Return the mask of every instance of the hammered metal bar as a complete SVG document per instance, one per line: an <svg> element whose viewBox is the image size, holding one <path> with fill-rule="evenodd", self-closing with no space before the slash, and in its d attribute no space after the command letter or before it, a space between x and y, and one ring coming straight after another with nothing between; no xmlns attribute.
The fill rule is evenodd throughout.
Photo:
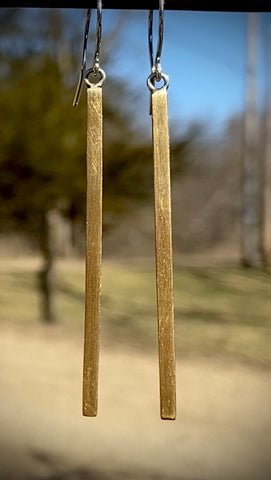
<svg viewBox="0 0 271 480"><path fill-rule="evenodd" d="M100 305L101 283L102 243L102 191L103 163L103 132L102 109L102 88L93 86L87 89L87 185L86 212L86 269L85 292L85 324L84 347L83 380L83 415L92 417L97 415L98 398L99 343L100 331Z"/></svg>
<svg viewBox="0 0 271 480"><path fill-rule="evenodd" d="M154 200L155 208L156 272L157 305L158 327L159 364L160 384L160 410L162 419L170 419L174 420L176 416L176 383L175 360L174 329L173 281L172 252L171 200L170 185L170 157L168 123L167 98L167 93L165 88L152 92L152 124L153 144L154 166Z"/></svg>

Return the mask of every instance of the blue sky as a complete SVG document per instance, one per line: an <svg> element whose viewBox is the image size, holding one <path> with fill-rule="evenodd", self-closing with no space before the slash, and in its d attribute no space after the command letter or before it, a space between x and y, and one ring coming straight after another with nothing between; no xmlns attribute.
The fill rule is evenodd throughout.
<svg viewBox="0 0 271 480"><path fill-rule="evenodd" d="M184 125L194 120L202 120L215 130L220 128L228 117L243 110L245 100L246 46L247 13L241 13L170 11L165 11L164 42L162 54L162 70L170 76L169 99L169 112L170 120ZM149 97L146 85L146 79L150 71L149 63L147 37L147 11L129 11L126 25L122 29L120 44L116 52L112 52L112 61L108 68L108 78L112 74L125 79L133 90L142 99L142 104L148 108ZM271 28L271 13L259 13L258 18L258 24L257 93L260 107L263 103L266 84L267 60L267 44L268 32ZM119 15L127 15L124 11L117 11L103 10L103 23L104 33L118 22ZM142 115L144 110L139 109L138 115ZM156 32L157 28L156 20L153 25Z"/></svg>

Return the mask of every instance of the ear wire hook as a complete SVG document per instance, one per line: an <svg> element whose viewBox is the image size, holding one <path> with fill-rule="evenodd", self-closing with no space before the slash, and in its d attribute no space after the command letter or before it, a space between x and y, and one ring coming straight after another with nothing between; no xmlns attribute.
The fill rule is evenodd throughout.
<svg viewBox="0 0 271 480"><path fill-rule="evenodd" d="M101 45L102 25L102 0L97 0L97 12L96 35L96 44L94 57L93 62L93 66L86 71L87 41L88 42L89 27L91 16L91 9L87 9L87 13L83 45L82 61L81 66L80 74L73 102L73 106L77 106L79 102L83 83L84 79L87 86L90 87L94 85L101 87L106 77L105 71L100 68L100 49ZM96 83L90 82L89 76L95 77Z"/></svg>
<svg viewBox="0 0 271 480"><path fill-rule="evenodd" d="M99 61L101 43L102 27L102 2L103 1L99 0L97 2L97 15L96 36L96 46L95 53L94 57L93 68L97 75L100 67L100 59Z"/></svg>
<svg viewBox="0 0 271 480"><path fill-rule="evenodd" d="M149 54L151 70L151 73L147 80L148 88L152 91L156 90L155 89L154 81L159 82L162 78L165 84L162 86L168 88L169 82L168 76L162 73L161 60L161 56L163 44L164 24L164 0L159 0L159 19L158 34L158 38L156 54L154 59L153 42L153 10L149 10L148 25L148 34Z"/></svg>
<svg viewBox="0 0 271 480"><path fill-rule="evenodd" d="M86 84L88 88L93 86L100 87L103 85L106 75L104 71L100 66L100 58L99 60L100 54L101 41L102 29L102 0L97 0L97 12L96 35L96 44L94 57L93 62L93 66L87 70L86 70L84 78ZM91 77L93 81L91 82L88 77Z"/></svg>
<svg viewBox="0 0 271 480"><path fill-rule="evenodd" d="M87 44L89 31L89 27L91 16L91 9L87 9L87 15L86 19L84 36L83 47L82 58L80 74L75 94L73 102L74 107L78 105L80 98L82 87L83 82L86 70L86 64Z"/></svg>
<svg viewBox="0 0 271 480"><path fill-rule="evenodd" d="M161 55L163 43L164 18L164 0L159 0L159 19L158 36L158 40L156 54L154 61L153 46L153 10L149 11L148 34L149 48L149 52L151 69L152 73L156 73L158 82L160 80L161 66L160 62L161 60Z"/></svg>

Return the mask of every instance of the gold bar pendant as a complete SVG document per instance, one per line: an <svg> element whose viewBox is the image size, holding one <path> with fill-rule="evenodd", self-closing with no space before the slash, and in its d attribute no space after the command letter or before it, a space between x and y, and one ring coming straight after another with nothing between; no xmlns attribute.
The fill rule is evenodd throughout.
<svg viewBox="0 0 271 480"><path fill-rule="evenodd" d="M174 420L176 417L176 382L175 359L174 330L173 278L172 255L171 199L170 178L170 154L168 124L167 93L165 88L152 92L152 124L153 144L154 166L154 193L155 215L156 283L157 297L158 335L159 359L160 389L160 406L161 418Z"/></svg>
<svg viewBox="0 0 271 480"><path fill-rule="evenodd" d="M86 220L86 268L85 291L85 322L84 345L83 380L83 415L93 417L97 415L98 399L98 383L100 328L100 306L101 284L102 250L102 193L103 171L103 135L102 88L93 86L87 89L87 154L86 158L87 168Z"/></svg>

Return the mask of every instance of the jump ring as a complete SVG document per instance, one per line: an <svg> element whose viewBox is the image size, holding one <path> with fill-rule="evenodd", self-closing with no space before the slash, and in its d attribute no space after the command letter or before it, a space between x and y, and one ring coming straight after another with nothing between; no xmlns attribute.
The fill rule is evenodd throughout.
<svg viewBox="0 0 271 480"><path fill-rule="evenodd" d="M163 79L164 83L161 87L155 87L155 81L159 81L157 78L156 72L152 72L147 79L147 85L150 91L152 92L163 89L167 89L169 85L169 76L161 72L160 75L161 79Z"/></svg>
<svg viewBox="0 0 271 480"><path fill-rule="evenodd" d="M96 87L102 87L103 84L106 78L106 75L103 69L99 68L96 71L95 67L90 67L86 72L84 77L86 85L91 88L91 87L95 86ZM89 78L87 77L91 76L92 74L92 78L97 78L97 81L95 82L90 82Z"/></svg>

